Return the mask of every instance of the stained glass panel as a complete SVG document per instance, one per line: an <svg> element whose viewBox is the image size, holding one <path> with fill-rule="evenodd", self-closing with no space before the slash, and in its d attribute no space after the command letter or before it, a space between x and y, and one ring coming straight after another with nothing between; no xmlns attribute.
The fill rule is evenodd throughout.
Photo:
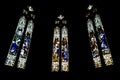
<svg viewBox="0 0 120 80"><path fill-rule="evenodd" d="M92 21L91 19L88 19L87 24L88 30L88 34L90 43L91 51L92 54L95 67L96 68L98 68L102 66L100 57L99 52L97 41L95 35L95 33Z"/></svg>
<svg viewBox="0 0 120 80"><path fill-rule="evenodd" d="M61 31L62 31L61 34L62 32L61 39L61 71L69 71L69 56L68 43L68 30L66 26L64 26Z"/></svg>
<svg viewBox="0 0 120 80"><path fill-rule="evenodd" d="M94 20L95 24L98 37L100 44L102 54L106 65L108 66L109 65L113 65L113 62L110 49L108 44L106 36L104 30L100 17L98 14L96 14Z"/></svg>
<svg viewBox="0 0 120 80"><path fill-rule="evenodd" d="M19 20L15 33L11 44L9 49L7 57L5 63L5 65L12 66L14 66L15 60L16 62L16 58L17 56L19 51L20 45L24 31L24 30L26 23L26 19L23 15Z"/></svg>
<svg viewBox="0 0 120 80"><path fill-rule="evenodd" d="M60 29L61 28L57 27L55 28L54 29L53 41L53 45L52 58L52 71L54 71L58 72L59 70L59 66L60 52Z"/></svg>
<svg viewBox="0 0 120 80"><path fill-rule="evenodd" d="M30 47L31 40L34 26L34 24L32 20L31 20L29 21L28 22L27 29L26 30L24 40L21 51L20 50L20 55L18 60L18 64L17 67L19 68L23 68L24 69L26 65L28 55Z"/></svg>

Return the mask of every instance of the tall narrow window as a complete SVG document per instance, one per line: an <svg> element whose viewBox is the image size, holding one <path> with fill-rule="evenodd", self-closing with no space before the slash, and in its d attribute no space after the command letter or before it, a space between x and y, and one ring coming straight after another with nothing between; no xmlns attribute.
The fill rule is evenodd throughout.
<svg viewBox="0 0 120 80"><path fill-rule="evenodd" d="M54 29L53 41L53 45L52 58L52 71L57 71L58 73L59 69L59 65L60 53L60 29L61 28L57 27L55 28Z"/></svg>
<svg viewBox="0 0 120 80"><path fill-rule="evenodd" d="M61 70L64 71L69 71L69 56L68 43L68 31L66 26L65 25L62 29L62 30L61 34L62 32L61 39Z"/></svg>
<svg viewBox="0 0 120 80"><path fill-rule="evenodd" d="M17 67L19 68L23 68L24 70L25 67L28 55L30 46L32 36L34 25L32 20L28 21L28 23L25 35L24 40L21 51L20 50L20 54Z"/></svg>
<svg viewBox="0 0 120 80"><path fill-rule="evenodd" d="M88 20L87 24L88 30L88 34L90 43L91 51L92 54L95 67L96 68L98 68L102 66L101 63L101 59L100 58L98 46L97 41L95 35L95 33L92 21L89 19Z"/></svg>
<svg viewBox="0 0 120 80"><path fill-rule="evenodd" d="M53 43L52 59L52 72L53 72L56 71L54 72L63 71L68 72L69 70L69 58L68 43L68 30L66 26L67 21L65 19L64 21L64 16L61 15L59 16L58 17L59 20L56 20L55 23L56 27L54 28Z"/></svg>
<svg viewBox="0 0 120 80"><path fill-rule="evenodd" d="M22 16L19 20L15 33L14 37L13 38L12 42L10 46L10 48L8 52L7 58L5 62L5 65L12 66L14 66L16 60L16 56L17 57L20 46L20 44L22 39L23 33L25 28L26 20L25 16Z"/></svg>
<svg viewBox="0 0 120 80"><path fill-rule="evenodd" d="M96 14L94 20L95 24L98 37L100 44L102 54L105 62L106 66L111 65L113 65L113 62L110 49L108 44L106 36L104 30L100 17L98 14Z"/></svg>
<svg viewBox="0 0 120 80"><path fill-rule="evenodd" d="M6 57L5 65L10 66L12 66L12 68L15 64L15 62L17 58L17 56L19 56L17 68L21 68L24 69L25 67L28 55L31 41L32 35L34 24L33 25L33 20L35 17L35 15L33 13L33 8L30 6L28 6L27 9L23 9L23 14L26 14L20 18L15 32L12 42L10 46L10 48L8 52L7 59Z"/></svg>
<svg viewBox="0 0 120 80"><path fill-rule="evenodd" d="M101 18L100 20L100 15L98 13L97 8L92 5L89 5L88 8L88 12L86 16L88 18L88 22L86 22L90 24L88 24L89 28L91 23L92 25L92 19L94 23L93 22L92 29L88 30L89 34L89 38L91 34L90 35L91 31L93 35L94 32L94 36L95 38L95 34L97 39L93 38L91 38L91 40L95 39L93 40L96 41L97 44L97 42L96 40L98 40L98 45L97 47L93 47L95 48L93 49L98 48L96 49L97 51L97 52L101 54L101 55L99 56L98 54L99 58L95 61L99 60L97 61L101 61L100 60L100 56L102 57L103 57L104 61L106 66L111 65L113 65L113 60L111 55L111 51L108 44L104 29L102 23ZM94 27L95 31L92 30ZM99 51L97 50L99 49ZM96 31L96 34L95 33Z"/></svg>

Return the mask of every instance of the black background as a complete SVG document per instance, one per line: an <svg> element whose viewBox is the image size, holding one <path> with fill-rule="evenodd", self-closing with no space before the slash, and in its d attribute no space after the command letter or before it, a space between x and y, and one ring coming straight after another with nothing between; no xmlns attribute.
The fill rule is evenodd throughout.
<svg viewBox="0 0 120 80"><path fill-rule="evenodd" d="M120 70L120 66L119 41L119 8L117 2L112 1L98 0L93 0L96 2L94 2L97 7L101 17L105 31L110 48L112 53L114 64L115 65L106 67L104 64L103 67L99 69L95 69L94 66L91 54L90 53L88 37L87 30L85 14L86 16L86 11L88 4L92 1L88 0L72 1L58 0L54 1L48 0L30 0L32 1L26 0L8 1L4 0L4 1L0 3L1 16L0 19L1 19L0 24L1 24L0 28L0 37L1 35L0 42L0 73L3 74L4 78L7 78L4 76L9 76L11 79L16 78L14 79L30 78L28 79L35 78L47 78L48 80L52 78L57 80L58 79L63 78L67 80L77 78L77 80L80 79L84 78L83 80L89 79L92 78L104 80L104 78L114 78L113 74L114 75L117 75ZM34 21L35 25L31 44L30 52L28 57L28 61L26 65L26 69L25 70L17 69L15 65L13 68L4 65L5 60L11 43L11 41L15 32L17 24L19 19L22 14L22 9L27 7L26 6L28 5L32 5L35 11L35 13L36 17ZM69 37L70 67L70 71L67 73L62 72L54 73L51 72L52 41L53 37L53 28L55 27L54 22L60 14L64 15L66 20L67 20L67 25L69 33Z"/></svg>

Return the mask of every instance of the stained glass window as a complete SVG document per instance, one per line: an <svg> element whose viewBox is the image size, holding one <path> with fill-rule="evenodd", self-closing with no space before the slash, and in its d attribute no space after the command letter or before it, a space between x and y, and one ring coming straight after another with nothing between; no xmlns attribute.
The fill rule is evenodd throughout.
<svg viewBox="0 0 120 80"><path fill-rule="evenodd" d="M30 6L28 6L28 10L23 9L23 14L25 14L25 16L20 17L15 33L11 44L9 49L7 57L5 63L5 65L11 66L13 67L16 61L17 57L18 55L19 57L17 67L17 68L21 68L24 69L26 65L28 55L30 47L31 40L34 26L33 20L35 17L35 15L33 15L33 11L34 11L32 7Z"/></svg>
<svg viewBox="0 0 120 80"><path fill-rule="evenodd" d="M105 64L108 66L109 65L113 65L113 62L110 49L108 44L107 40L103 26L99 15L97 14L96 13L94 20L95 24L98 37L100 44L101 50Z"/></svg>
<svg viewBox="0 0 120 80"><path fill-rule="evenodd" d="M69 71L69 56L68 43L68 30L66 26L64 26L61 31L62 31L61 40L61 70L64 71Z"/></svg>
<svg viewBox="0 0 120 80"><path fill-rule="evenodd" d="M20 55L18 61L18 66L16 67L20 68L23 68L24 70L26 63L27 59L30 47L31 40L33 31L34 25L32 20L31 19L28 23L25 35L24 40L21 51L20 50Z"/></svg>
<svg viewBox="0 0 120 80"><path fill-rule="evenodd" d="M53 42L53 46L52 57L52 71L58 71L59 70L59 66L60 52L60 29L61 28L58 27L54 28Z"/></svg>
<svg viewBox="0 0 120 80"><path fill-rule="evenodd" d="M69 57L68 42L68 30L66 26L64 26L68 23L66 22L68 21L64 20L64 16L60 15L59 14L58 19L60 19L55 21L56 27L54 28L53 43L52 59L52 71L58 72L59 71L63 71L68 72L69 70Z"/></svg>
<svg viewBox="0 0 120 80"><path fill-rule="evenodd" d="M91 52L92 54L95 67L96 68L98 68L102 66L100 57L99 52L97 41L95 35L95 33L92 21L90 20L92 19L88 19L87 23L88 33L90 44Z"/></svg>
<svg viewBox="0 0 120 80"><path fill-rule="evenodd" d="M111 65L113 65L113 60L111 55L111 51L108 44L104 29L102 23L100 16L98 13L97 8L95 6L91 5L89 5L88 8L88 14L86 16L88 19L88 23L87 21L89 28L88 26L89 30L88 28L89 36L89 37L91 40L94 39L95 42L96 40L96 44L98 39L98 46L94 47L95 48L93 49L98 48L96 49L98 53L97 55L103 57L104 61L106 66ZM91 38L90 37L90 32L93 36L93 33L95 38ZM96 60L98 63L98 60L101 65L100 61L100 57ZM92 27L93 28L90 28L90 24ZM92 22L93 19L93 24Z"/></svg>
<svg viewBox="0 0 120 80"><path fill-rule="evenodd" d="M14 66L16 60L16 56L17 57L20 46L20 45L22 38L25 26L26 22L26 20L25 16L22 16L19 20L16 31L15 30L15 34L12 41L10 48L8 52L7 58L5 62L5 65L12 66Z"/></svg>

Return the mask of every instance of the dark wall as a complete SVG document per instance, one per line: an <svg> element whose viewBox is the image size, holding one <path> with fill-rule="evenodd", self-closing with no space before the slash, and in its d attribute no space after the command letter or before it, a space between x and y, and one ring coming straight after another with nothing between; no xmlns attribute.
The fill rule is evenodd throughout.
<svg viewBox="0 0 120 80"><path fill-rule="evenodd" d="M4 2L0 3L5 5L1 7L1 20L0 24L2 24L0 28L0 33L1 37L0 42L0 71L3 75L3 73L10 75L11 76L21 77L19 76L30 77L41 78L44 74L48 79L58 77L74 78L89 78L85 76L90 76L91 79L92 78L96 76L104 79L104 77L113 77L108 75L112 75L115 73L119 72L120 68L120 63L119 44L119 38L118 40L119 32L119 23L117 19L119 19L118 11L117 2L109 2L102 0L97 0L95 3L101 16L101 17L106 34L108 40L109 46L110 46L114 62L114 66L107 66L109 67L103 66L103 67L99 69L95 69L93 63L92 57L89 51L89 46L87 30L86 21L85 16L87 7L90 2L89 0L73 1L66 1L62 0L56 1L45 0L41 1L37 0L29 1L20 0L18 1L12 1L7 4L6 5L7 1L2 1ZM34 22L35 26L29 55L27 65L25 70L17 69L15 65L13 68L4 65L5 60L15 31L19 17L22 15L22 9L26 7L28 4L32 5L35 11L36 18ZM70 72L68 73L60 73L62 72L56 73L51 73L51 62L52 48L53 30L54 26L55 28L54 22L59 14L63 14L68 22L67 26L69 31L69 40L70 60Z"/></svg>

